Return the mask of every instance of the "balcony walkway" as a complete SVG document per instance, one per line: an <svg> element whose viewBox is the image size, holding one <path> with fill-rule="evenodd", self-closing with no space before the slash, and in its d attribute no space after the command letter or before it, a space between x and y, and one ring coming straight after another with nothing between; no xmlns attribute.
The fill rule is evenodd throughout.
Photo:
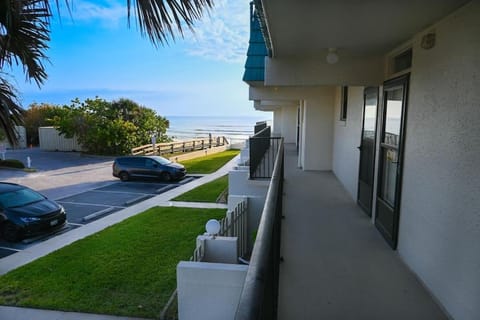
<svg viewBox="0 0 480 320"><path fill-rule="evenodd" d="M369 219L350 197L332 172L304 172L297 168L297 157L295 149L292 145L285 145L285 183L284 212L286 217L283 221L282 246L281 252L285 260L281 264L278 315L281 320L301 319L364 320L388 319L411 320L447 319L428 293L400 259L396 251L391 250Z"/></svg>

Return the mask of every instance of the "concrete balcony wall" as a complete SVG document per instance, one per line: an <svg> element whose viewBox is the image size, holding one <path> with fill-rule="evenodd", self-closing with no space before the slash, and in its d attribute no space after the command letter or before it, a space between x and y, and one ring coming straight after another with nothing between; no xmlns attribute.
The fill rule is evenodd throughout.
<svg viewBox="0 0 480 320"><path fill-rule="evenodd" d="M248 197L248 213L247 217L249 246L250 251L253 247L253 242L260 220L263 209L270 180L249 180L249 171L248 168L245 170L235 170L229 172L228 210L232 210L238 203Z"/></svg>
<svg viewBox="0 0 480 320"><path fill-rule="evenodd" d="M225 320L234 319L241 292L244 284L248 266L244 265L219 263L197 262L191 262L183 261L178 264L177 269L178 309L179 320Z"/></svg>

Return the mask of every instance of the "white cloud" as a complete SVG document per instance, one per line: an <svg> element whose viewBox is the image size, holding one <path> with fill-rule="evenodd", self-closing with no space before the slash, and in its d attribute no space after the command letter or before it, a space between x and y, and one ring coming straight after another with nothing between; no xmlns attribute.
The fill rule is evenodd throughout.
<svg viewBox="0 0 480 320"><path fill-rule="evenodd" d="M187 32L185 38L190 44L187 50L189 55L200 56L209 59L230 62L240 62L244 61L248 44L249 32L249 1L243 0L215 0L215 6L210 12L210 14L206 14L201 21L196 22L194 26L194 33Z"/></svg>
<svg viewBox="0 0 480 320"><path fill-rule="evenodd" d="M100 22L103 26L110 27L114 27L118 26L120 22L125 23L127 16L127 8L124 1L107 0L103 1L92 2L85 0L75 0L70 3L71 18L67 8L60 8L63 19L69 21L73 20L73 22L93 22L91 21Z"/></svg>
<svg viewBox="0 0 480 320"><path fill-rule="evenodd" d="M234 62L244 62L248 44L249 30L249 0L215 0L213 8L205 13L201 20L194 22L193 33L184 25L184 35L187 46L187 54L217 61ZM104 0L100 1L80 0L74 0L71 8L73 23L98 23L105 28L115 28L126 25L127 17L126 0ZM62 20L67 22L72 21L66 9L61 8ZM131 19L134 24L135 19Z"/></svg>

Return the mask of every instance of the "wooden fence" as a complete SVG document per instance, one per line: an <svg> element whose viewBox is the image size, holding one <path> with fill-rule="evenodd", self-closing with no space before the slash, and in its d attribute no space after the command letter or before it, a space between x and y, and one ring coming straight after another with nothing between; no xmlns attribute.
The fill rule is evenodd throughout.
<svg viewBox="0 0 480 320"><path fill-rule="evenodd" d="M167 143L159 143L154 145L150 144L145 145L130 149L132 154L133 155L158 155L191 152L204 149L221 146L227 145L229 143L226 137L222 136L215 137L182 141Z"/></svg>

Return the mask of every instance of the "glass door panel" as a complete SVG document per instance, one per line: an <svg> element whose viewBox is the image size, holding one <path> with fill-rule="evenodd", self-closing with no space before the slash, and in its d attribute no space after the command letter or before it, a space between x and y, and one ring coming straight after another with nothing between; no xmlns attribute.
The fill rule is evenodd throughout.
<svg viewBox="0 0 480 320"><path fill-rule="evenodd" d="M398 167L397 169L398 161L398 151L391 149L387 149L383 154L382 164L383 166L383 174L384 174L380 191L380 197L388 204L392 207L394 207L396 198L395 196L396 192L396 182Z"/></svg>
<svg viewBox="0 0 480 320"><path fill-rule="evenodd" d="M381 137L378 171L378 183L375 224L389 244L395 249L397 244L401 182L403 139L405 120L406 101L409 76L407 75L396 79L385 82L384 86Z"/></svg>
<svg viewBox="0 0 480 320"><path fill-rule="evenodd" d="M378 87L365 88L364 95L363 130L362 131L361 140L359 148L360 152L359 179L357 201L360 207L371 217L373 198L374 175L375 153L376 126L377 120L378 96Z"/></svg>

